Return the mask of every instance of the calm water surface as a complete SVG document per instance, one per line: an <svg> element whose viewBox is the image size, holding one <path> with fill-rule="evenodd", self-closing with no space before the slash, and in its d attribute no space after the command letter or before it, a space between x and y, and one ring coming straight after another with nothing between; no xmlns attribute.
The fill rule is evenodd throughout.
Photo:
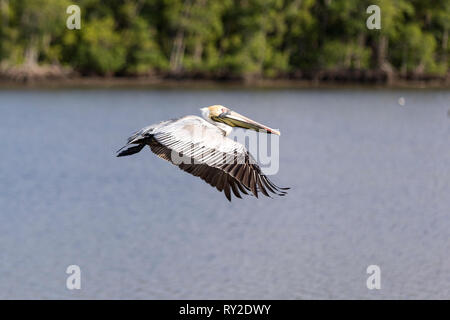
<svg viewBox="0 0 450 320"><path fill-rule="evenodd" d="M450 119L447 114L450 107L450 91L390 90L176 90L172 89L150 90L124 89L68 90L0 90L0 298L61 298L65 299L90 298L278 299L343 298L450 298ZM147 149L133 157L117 158L113 155L131 132L154 122L188 114L199 114L199 107L218 103L226 105L245 115L280 130L280 172L271 179L279 185L293 187L287 197L274 199L250 197L230 203L210 186L156 157ZM65 286L67 265L80 265L82 274L82 290L68 291ZM368 290L366 268L372 264L380 265L382 290ZM399 97L405 97L405 107L398 104Z"/></svg>

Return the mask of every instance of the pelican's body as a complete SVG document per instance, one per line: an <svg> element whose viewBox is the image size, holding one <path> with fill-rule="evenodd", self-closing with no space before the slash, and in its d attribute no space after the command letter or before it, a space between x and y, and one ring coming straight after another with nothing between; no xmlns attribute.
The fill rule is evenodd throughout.
<svg viewBox="0 0 450 320"><path fill-rule="evenodd" d="M157 124L148 126L134 133L128 140L127 144L117 152L118 157L134 154L140 151L147 145L158 156L176 165L181 169L195 176L199 177L212 186L225 193L227 199L231 201L231 190L236 197L241 198L240 192L246 194L250 191L257 197L259 191L268 197L270 192L279 195L286 195L286 188L280 188L275 185L262 173L260 168L255 162L253 158L243 145L226 137L232 132L232 125L259 131L264 130L269 133L280 134L278 131L262 125L219 105L209 107L201 109L204 119L197 116L187 116L177 119L165 121Z"/></svg>

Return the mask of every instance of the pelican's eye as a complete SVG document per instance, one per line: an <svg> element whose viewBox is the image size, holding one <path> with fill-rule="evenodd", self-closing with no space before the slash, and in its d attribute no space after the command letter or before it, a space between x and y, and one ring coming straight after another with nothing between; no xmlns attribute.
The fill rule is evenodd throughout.
<svg viewBox="0 0 450 320"><path fill-rule="evenodd" d="M221 111L222 113L218 116L221 118L225 117L225 116L230 114L230 110L226 108L222 108Z"/></svg>

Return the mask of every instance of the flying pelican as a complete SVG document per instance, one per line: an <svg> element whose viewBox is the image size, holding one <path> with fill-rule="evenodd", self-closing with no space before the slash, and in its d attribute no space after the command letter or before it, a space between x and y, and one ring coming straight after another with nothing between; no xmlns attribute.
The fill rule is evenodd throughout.
<svg viewBox="0 0 450 320"><path fill-rule="evenodd" d="M269 192L283 197L289 188L280 188L273 183L265 176L252 156L243 145L227 137L231 132L233 127L238 127L280 135L279 131L272 129L247 118L221 105L214 105L201 109L203 118L196 116L187 116L176 119L165 121L145 127L138 131L128 138L126 145L117 151L117 157L128 156L139 152L147 145L158 156L176 165L183 170L202 179L220 192L224 192L227 199L231 201L231 190L237 198L241 198L240 192L249 195L248 191L258 198L258 191L270 198Z"/></svg>

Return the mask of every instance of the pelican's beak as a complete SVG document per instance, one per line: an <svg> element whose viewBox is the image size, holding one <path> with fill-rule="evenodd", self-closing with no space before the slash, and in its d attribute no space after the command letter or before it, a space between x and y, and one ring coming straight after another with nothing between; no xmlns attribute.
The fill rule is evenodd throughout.
<svg viewBox="0 0 450 320"><path fill-rule="evenodd" d="M250 119L236 112L232 111L228 111L219 115L218 120L230 126L235 127L239 127L252 130L259 131L263 130L268 133L273 134L280 135L280 131L270 128Z"/></svg>

